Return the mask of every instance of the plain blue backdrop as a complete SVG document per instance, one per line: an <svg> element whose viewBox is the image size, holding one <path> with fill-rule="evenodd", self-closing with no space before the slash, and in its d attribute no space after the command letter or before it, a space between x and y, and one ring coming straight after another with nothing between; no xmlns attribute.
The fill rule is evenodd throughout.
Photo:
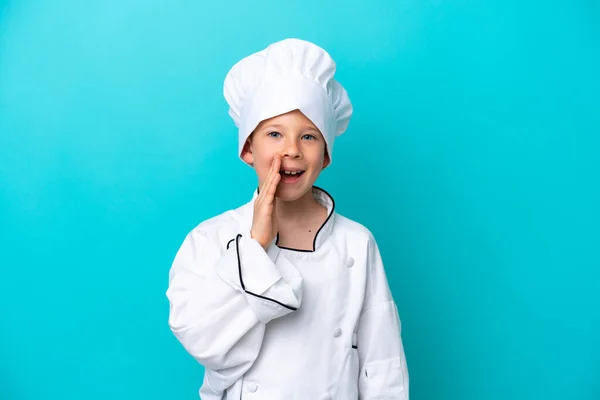
<svg viewBox="0 0 600 400"><path fill-rule="evenodd" d="M235 61L278 40L291 36L313 41L326 48L338 63L338 77L348 90L356 110L348 132L337 140L335 161L317 182L336 198L337 211L366 225L378 240L402 321L414 400L600 400L600 75L600 7L598 1L464 1L423 0L295 1L53 0L39 1L11 0L0 3L0 400L197 399L203 371L174 338L167 326L168 304L165 294L170 264L186 233L202 220L248 201L257 183L252 170L236 158L236 129L228 116L221 83Z"/></svg>

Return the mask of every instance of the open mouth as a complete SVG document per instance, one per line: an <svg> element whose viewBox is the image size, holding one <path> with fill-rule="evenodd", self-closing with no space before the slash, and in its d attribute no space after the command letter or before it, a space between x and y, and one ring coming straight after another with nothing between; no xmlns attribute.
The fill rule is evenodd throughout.
<svg viewBox="0 0 600 400"><path fill-rule="evenodd" d="M281 178L281 182L285 184L294 184L300 181L300 177L303 175L305 171L301 170L296 170L292 171L288 170L281 170L280 172Z"/></svg>
<svg viewBox="0 0 600 400"><path fill-rule="evenodd" d="M291 171L285 170L281 170L280 173L282 176L283 177L297 177L303 174L305 172L302 170L297 170Z"/></svg>

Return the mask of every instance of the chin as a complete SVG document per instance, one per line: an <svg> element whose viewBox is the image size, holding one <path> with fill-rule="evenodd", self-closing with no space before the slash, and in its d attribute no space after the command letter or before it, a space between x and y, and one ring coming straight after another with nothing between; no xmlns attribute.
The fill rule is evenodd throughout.
<svg viewBox="0 0 600 400"><path fill-rule="evenodd" d="M285 188L279 187L276 192L276 196L278 200L285 201L295 201L305 196L307 192L312 192L312 184L307 186L302 184L302 187L293 187Z"/></svg>

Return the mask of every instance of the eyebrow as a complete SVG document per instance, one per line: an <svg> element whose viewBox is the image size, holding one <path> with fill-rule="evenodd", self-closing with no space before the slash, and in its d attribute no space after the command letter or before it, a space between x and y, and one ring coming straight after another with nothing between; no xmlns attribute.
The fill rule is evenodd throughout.
<svg viewBox="0 0 600 400"><path fill-rule="evenodd" d="M281 129L285 127L284 126L276 123L268 123L270 124L266 124L262 129L266 129L271 128ZM317 130L319 129L312 125L303 125L301 129L308 130L319 131Z"/></svg>

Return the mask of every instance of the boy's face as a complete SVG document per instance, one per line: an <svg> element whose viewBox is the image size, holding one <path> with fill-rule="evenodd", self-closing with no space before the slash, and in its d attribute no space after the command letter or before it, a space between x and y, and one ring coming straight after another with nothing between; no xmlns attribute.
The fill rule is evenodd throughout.
<svg viewBox="0 0 600 400"><path fill-rule="evenodd" d="M326 151L326 143L321 133L311 121L299 111L295 110L261 122L248 140L242 152L242 159L255 168L261 188L277 153L281 156L280 181L277 188L276 197L286 201L292 201L301 197L310 190L323 169L328 166L330 161Z"/></svg>

